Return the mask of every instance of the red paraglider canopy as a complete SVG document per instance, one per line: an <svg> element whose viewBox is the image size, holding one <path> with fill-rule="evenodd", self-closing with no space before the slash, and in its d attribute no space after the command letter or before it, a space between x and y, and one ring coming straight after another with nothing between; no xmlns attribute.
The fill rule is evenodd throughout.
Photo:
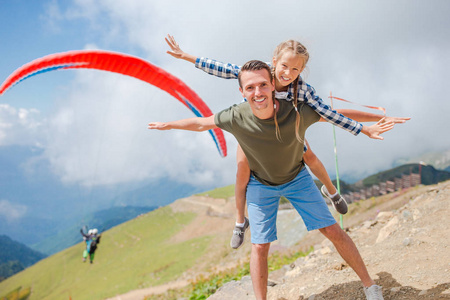
<svg viewBox="0 0 450 300"><path fill-rule="evenodd" d="M165 91L177 99L192 111L196 116L203 117L211 116L212 112L199 96L182 81L164 70L142 59L125 54L107 51L95 50L79 50L53 54L32 61L17 69L4 81L0 87L0 95L14 85L32 76L45 72L62 69L73 69L80 68L101 70L108 71L130 76L139 79L157 87ZM227 154L226 142L222 130L218 128L209 131L215 142L221 156L225 157Z"/></svg>

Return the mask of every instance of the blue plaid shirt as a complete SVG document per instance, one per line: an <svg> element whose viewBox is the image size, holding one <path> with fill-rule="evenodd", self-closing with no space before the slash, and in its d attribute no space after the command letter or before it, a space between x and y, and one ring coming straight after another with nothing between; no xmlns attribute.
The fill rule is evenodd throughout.
<svg viewBox="0 0 450 300"><path fill-rule="evenodd" d="M363 125L331 109L331 107L325 104L319 96L315 95L315 89L308 84L304 82L300 76L298 83L298 93L297 91L298 101L305 102L324 119L332 124L345 130L355 135L359 134ZM228 63L226 64L215 60L201 57L196 59L195 67L202 70L207 73L219 77L227 79L237 79L240 71L240 66ZM284 99L288 101L293 100L294 88L292 83L291 83L285 96L281 98L279 93L276 94L277 99Z"/></svg>

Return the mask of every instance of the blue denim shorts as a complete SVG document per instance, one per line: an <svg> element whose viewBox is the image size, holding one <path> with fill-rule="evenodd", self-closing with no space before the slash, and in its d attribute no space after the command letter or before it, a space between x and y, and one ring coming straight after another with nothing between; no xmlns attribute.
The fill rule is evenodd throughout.
<svg viewBox="0 0 450 300"><path fill-rule="evenodd" d="M322 228L330 226L336 223L336 221L329 210L327 205L306 168L303 168L296 178L288 183L276 186L270 186L262 184L252 176L247 186L247 192L246 194L251 233L251 242L255 244L263 244L272 242L277 240L277 236L276 221L280 196L284 196L289 200L302 218L308 231Z"/></svg>

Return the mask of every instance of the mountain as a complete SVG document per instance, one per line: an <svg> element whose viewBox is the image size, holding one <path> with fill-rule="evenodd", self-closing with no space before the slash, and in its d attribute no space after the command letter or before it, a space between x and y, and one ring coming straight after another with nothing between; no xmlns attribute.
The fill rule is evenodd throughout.
<svg viewBox="0 0 450 300"><path fill-rule="evenodd" d="M0 235L0 278L5 278L10 276L32 265L38 261L46 257L45 255L41 253L31 249L21 243L15 241L5 235Z"/></svg>
<svg viewBox="0 0 450 300"><path fill-rule="evenodd" d="M350 184L340 179L340 188L341 194L346 194L353 192L360 191L364 187L370 187L374 185L378 185L382 182L391 181L395 178L399 178L403 175L408 175L412 173L421 174L421 184L428 185L435 184L450 179L450 167L445 170L439 170L430 165L423 165L415 163L411 164L406 164L374 174L356 182L354 184ZM319 189L322 185L319 180L314 180ZM332 180L333 184L337 186L336 180Z"/></svg>
<svg viewBox="0 0 450 300"><path fill-rule="evenodd" d="M416 157L410 158L403 158L396 161L394 165L396 166L401 165L413 163L419 163L421 162L429 165L433 165L437 169L443 170L450 171L450 150L445 150L443 151L438 151L428 152Z"/></svg>
<svg viewBox="0 0 450 300"><path fill-rule="evenodd" d="M435 169L432 165L411 164L407 164L395 168L372 175L364 179L357 184L361 184L366 187L371 186L375 184L389 180L393 180L393 178L400 177L404 174L406 175L412 173L421 174L421 180L422 184L429 185L438 183L450 179L450 172Z"/></svg>
<svg viewBox="0 0 450 300"><path fill-rule="evenodd" d="M111 208L95 212L86 218L84 223L80 222L74 225L60 231L55 235L45 239L38 243L32 246L32 248L48 255L50 255L72 246L82 241L82 237L80 233L80 229L83 229L86 234L89 228L97 228L100 233L120 224L156 209L158 207L143 207L125 206L123 207L111 207Z"/></svg>
<svg viewBox="0 0 450 300"><path fill-rule="evenodd" d="M36 245L60 233L66 228L70 228L77 224L84 224L91 214L95 212L117 206L154 207L164 206L179 198L186 197L200 191L198 187L164 178L156 180L123 184L87 188L78 185L63 183L58 176L54 174L49 163L41 158L43 150L39 148L20 146L0 146L0 234L6 234L16 240L29 246ZM44 246L45 252L53 253L52 247Z"/></svg>

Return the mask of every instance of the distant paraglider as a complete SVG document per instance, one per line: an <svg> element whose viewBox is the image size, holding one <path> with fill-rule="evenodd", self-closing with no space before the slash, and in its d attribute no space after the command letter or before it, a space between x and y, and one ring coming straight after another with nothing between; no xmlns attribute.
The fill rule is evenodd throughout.
<svg viewBox="0 0 450 300"><path fill-rule="evenodd" d="M130 76L139 79L157 87L165 91L177 99L192 111L197 117L207 117L212 115L211 111L201 98L181 80L162 69L142 59L125 54L107 51L95 50L79 50L53 54L34 60L24 65L16 70L4 81L0 87L0 95L11 87L32 76L50 71L62 69L73 69L82 68L108 71ZM222 157L227 156L227 150L224 135L221 129L217 128L209 131Z"/></svg>
<svg viewBox="0 0 450 300"><path fill-rule="evenodd" d="M101 238L101 234L98 234L98 230L95 228L90 230L89 230L87 234L84 233L82 228L81 230L80 228L80 232L86 244L86 248L83 252L83 262L86 262L87 257L89 256L90 263L93 264L95 253Z"/></svg>

